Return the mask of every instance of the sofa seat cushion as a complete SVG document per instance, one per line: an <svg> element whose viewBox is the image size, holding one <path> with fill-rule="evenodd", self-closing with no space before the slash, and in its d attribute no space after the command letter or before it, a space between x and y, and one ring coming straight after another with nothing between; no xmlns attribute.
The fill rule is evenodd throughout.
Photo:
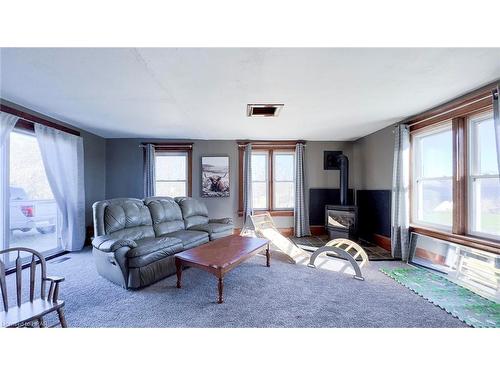
<svg viewBox="0 0 500 375"><path fill-rule="evenodd" d="M180 239L167 237L162 237L158 238L149 238L136 241L137 247L130 250L126 253L129 267L135 268L136 267L142 267L151 263L175 254L183 250L184 249Z"/></svg>
<svg viewBox="0 0 500 375"><path fill-rule="evenodd" d="M231 231L232 233L233 229L233 225L231 224L215 223L210 223L206 224L202 224L191 227L191 229L201 231L207 232L209 235L226 232Z"/></svg>
<svg viewBox="0 0 500 375"><path fill-rule="evenodd" d="M207 242L209 241L209 237L208 233L202 231L188 230L181 230L173 232L164 235L164 237L172 237L181 240L184 248L185 249L191 248Z"/></svg>

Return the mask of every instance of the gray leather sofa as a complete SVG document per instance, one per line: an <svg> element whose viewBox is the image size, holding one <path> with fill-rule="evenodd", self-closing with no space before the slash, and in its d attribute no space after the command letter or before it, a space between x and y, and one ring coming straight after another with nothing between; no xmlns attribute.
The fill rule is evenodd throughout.
<svg viewBox="0 0 500 375"><path fill-rule="evenodd" d="M207 207L201 202L189 197L182 197L180 198L175 198L175 202L180 206L186 229L191 230L202 231L208 233L210 240L214 240L232 234L233 230L232 219L228 218L218 219L209 219Z"/></svg>
<svg viewBox="0 0 500 375"><path fill-rule="evenodd" d="M92 240L94 258L98 273L102 276L126 288L142 288L175 273L174 254L233 233L232 219L209 219L207 207L202 202L190 198L149 197L143 200L131 198L122 198L100 201L93 204L94 231L96 237Z"/></svg>

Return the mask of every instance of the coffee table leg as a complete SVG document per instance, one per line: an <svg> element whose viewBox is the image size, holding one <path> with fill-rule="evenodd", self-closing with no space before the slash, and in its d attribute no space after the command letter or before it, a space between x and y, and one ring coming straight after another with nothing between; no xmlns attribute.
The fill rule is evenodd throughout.
<svg viewBox="0 0 500 375"><path fill-rule="evenodd" d="M178 259L176 257L175 261L177 277L177 288L181 288L182 267L182 262Z"/></svg>
<svg viewBox="0 0 500 375"><path fill-rule="evenodd" d="M221 304L222 303L224 302L223 297L223 279L224 278L220 277L218 279L218 291L219 297L217 303Z"/></svg>
<svg viewBox="0 0 500 375"><path fill-rule="evenodd" d="M266 266L269 267L270 267L270 252L269 245L267 245L266 254Z"/></svg>

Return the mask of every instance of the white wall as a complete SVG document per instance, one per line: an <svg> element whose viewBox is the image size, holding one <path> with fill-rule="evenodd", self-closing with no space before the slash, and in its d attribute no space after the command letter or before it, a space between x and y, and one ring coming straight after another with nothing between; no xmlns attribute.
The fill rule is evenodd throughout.
<svg viewBox="0 0 500 375"><path fill-rule="evenodd" d="M354 186L359 190L368 190L391 189L392 185L394 138L393 126L389 126L376 132L355 141L353 147L354 162L352 167L353 172Z"/></svg>

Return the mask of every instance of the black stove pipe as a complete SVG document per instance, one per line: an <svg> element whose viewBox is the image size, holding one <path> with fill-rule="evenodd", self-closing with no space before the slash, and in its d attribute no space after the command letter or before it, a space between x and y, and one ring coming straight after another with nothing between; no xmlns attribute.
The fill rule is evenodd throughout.
<svg viewBox="0 0 500 375"><path fill-rule="evenodd" d="M339 163L340 171L340 205L345 206L347 205L348 191L349 164L347 156L340 154L337 158Z"/></svg>

